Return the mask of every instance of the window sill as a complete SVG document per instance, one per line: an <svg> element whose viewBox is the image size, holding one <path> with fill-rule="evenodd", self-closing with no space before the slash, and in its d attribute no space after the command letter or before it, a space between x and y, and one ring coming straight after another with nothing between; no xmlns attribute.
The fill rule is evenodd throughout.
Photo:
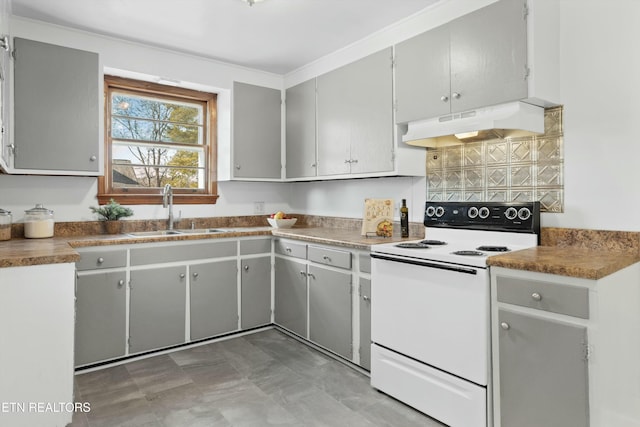
<svg viewBox="0 0 640 427"><path fill-rule="evenodd" d="M100 194L97 196L99 205L107 204L112 198L122 205L161 205L163 201L163 198L161 194L156 195L134 194L112 193L114 194ZM218 195L202 194L195 195L193 194L185 194L173 193L173 201L174 205L181 204L215 204L219 196Z"/></svg>

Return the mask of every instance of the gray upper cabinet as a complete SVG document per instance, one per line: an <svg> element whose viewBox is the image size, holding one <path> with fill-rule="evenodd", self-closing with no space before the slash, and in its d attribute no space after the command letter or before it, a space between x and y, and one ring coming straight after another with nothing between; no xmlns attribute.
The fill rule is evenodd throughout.
<svg viewBox="0 0 640 427"><path fill-rule="evenodd" d="M10 48L9 10L10 6L8 0L0 0L0 40L0 44L4 45L0 47L0 151L0 169L7 170L10 160L10 140L9 135L10 99L9 95L10 85L10 81L9 77L10 73Z"/></svg>
<svg viewBox="0 0 640 427"><path fill-rule="evenodd" d="M317 175L316 151L316 80L312 79L287 89L286 94L286 178L292 178L313 177Z"/></svg>
<svg viewBox="0 0 640 427"><path fill-rule="evenodd" d="M396 45L397 65L396 69L397 109L396 121L400 123L433 117L526 98L528 93L527 80L527 29L525 0L502 0Z"/></svg>
<svg viewBox="0 0 640 427"><path fill-rule="evenodd" d="M388 48L325 74L317 77L317 119L318 135L317 139L318 161L318 176L370 173L394 171L394 158L392 76L392 48Z"/></svg>
<svg viewBox="0 0 640 427"><path fill-rule="evenodd" d="M232 175L234 179L281 179L281 91L274 89L237 82L233 83L233 168Z"/></svg>
<svg viewBox="0 0 640 427"><path fill-rule="evenodd" d="M14 86L14 170L66 171L98 176L101 170L99 124L101 114L99 56L95 53L15 37Z"/></svg>

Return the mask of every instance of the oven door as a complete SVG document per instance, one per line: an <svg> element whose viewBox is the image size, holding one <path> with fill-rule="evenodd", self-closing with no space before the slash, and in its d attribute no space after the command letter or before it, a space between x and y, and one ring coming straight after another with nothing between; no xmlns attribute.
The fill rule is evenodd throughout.
<svg viewBox="0 0 640 427"><path fill-rule="evenodd" d="M489 350L489 277L486 269L372 253L371 316L371 332L372 342L393 351L482 386L487 386Z"/></svg>

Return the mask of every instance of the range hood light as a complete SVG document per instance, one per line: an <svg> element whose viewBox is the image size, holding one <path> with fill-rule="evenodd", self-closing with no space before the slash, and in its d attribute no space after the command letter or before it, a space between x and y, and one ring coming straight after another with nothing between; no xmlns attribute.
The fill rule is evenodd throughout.
<svg viewBox="0 0 640 427"><path fill-rule="evenodd" d="M454 134L455 137L462 140L469 138L477 137L479 133L478 131L469 131L471 132L458 133Z"/></svg>

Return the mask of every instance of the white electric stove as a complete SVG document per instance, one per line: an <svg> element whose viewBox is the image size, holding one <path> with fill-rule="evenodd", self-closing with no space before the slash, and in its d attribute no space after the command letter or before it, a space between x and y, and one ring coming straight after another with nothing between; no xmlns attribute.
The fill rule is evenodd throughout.
<svg viewBox="0 0 640 427"><path fill-rule="evenodd" d="M490 326L488 256L537 246L539 237L539 203L453 202L427 202L425 208L425 239L407 242L375 245L371 248L372 266L371 310L372 314L372 353L371 382L372 386L451 426L486 427L490 417L487 389L490 385Z"/></svg>

